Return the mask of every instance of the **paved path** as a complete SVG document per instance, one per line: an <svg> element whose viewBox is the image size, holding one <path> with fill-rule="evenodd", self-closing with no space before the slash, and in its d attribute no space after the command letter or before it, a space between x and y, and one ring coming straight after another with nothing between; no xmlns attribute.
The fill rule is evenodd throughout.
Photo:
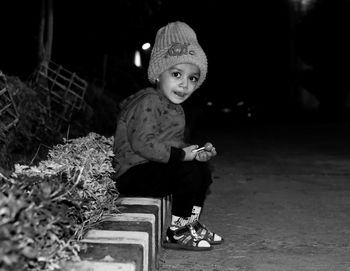
<svg viewBox="0 0 350 271"><path fill-rule="evenodd" d="M237 127L236 131L216 132L202 132L202 139L210 139L216 145L219 155L213 160L214 180L212 191L208 198L202 218L202 222L225 237L225 243L208 252L197 252L162 250L160 271L184 270L189 271L229 271L233 270L286 271L333 271L350 270L350 128L345 125L304 125L282 126L265 125L265 126Z"/></svg>

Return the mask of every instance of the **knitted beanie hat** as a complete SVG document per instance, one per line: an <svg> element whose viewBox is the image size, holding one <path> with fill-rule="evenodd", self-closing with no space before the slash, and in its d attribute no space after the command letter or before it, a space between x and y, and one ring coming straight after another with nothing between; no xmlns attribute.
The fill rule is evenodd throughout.
<svg viewBox="0 0 350 271"><path fill-rule="evenodd" d="M197 88L202 84L206 77L207 69L207 58L203 50L199 44L195 33L193 29L185 23L178 21L167 24L167 25L158 30L155 40L155 43L152 50L148 70L148 78L151 83L154 83L160 74L172 66L183 63L191 63L197 66L200 71L200 77L197 84Z"/></svg>

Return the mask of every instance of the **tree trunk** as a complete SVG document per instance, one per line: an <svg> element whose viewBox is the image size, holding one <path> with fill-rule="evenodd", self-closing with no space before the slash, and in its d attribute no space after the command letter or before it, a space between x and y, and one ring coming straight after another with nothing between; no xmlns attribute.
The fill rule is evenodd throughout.
<svg viewBox="0 0 350 271"><path fill-rule="evenodd" d="M38 52L39 64L46 64L50 61L52 52L53 36L53 25L54 21L53 10L53 1L51 0L42 0L41 9L41 17L39 29L39 48Z"/></svg>

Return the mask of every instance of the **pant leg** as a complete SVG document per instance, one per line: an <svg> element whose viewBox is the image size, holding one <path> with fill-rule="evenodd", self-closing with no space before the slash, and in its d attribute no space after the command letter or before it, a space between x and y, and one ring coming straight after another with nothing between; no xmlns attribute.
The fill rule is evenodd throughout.
<svg viewBox="0 0 350 271"><path fill-rule="evenodd" d="M163 197L172 194L172 188L171 184L173 181L173 175L169 172L173 169L166 164L164 164L153 162L150 162L138 165L131 168L116 180L116 186L119 192L126 195L133 196L156 197Z"/></svg>
<svg viewBox="0 0 350 271"><path fill-rule="evenodd" d="M195 161L172 164L166 164L154 162L150 162L136 166L130 169L116 180L116 187L120 193L132 196L157 197L163 197L167 195L172 195L172 211L175 216L187 217L191 215L193 205L199 206L203 206L207 190L212 181L211 177L211 173L207 163Z"/></svg>
<svg viewBox="0 0 350 271"><path fill-rule="evenodd" d="M187 162L181 163L177 169L175 174L177 179L177 183L180 187L174 190L172 195L173 201L173 214L181 213L183 217L187 217L191 215L193 205L203 207L207 192L209 187L212 182L211 172L207 162L205 163L196 161ZM182 211L183 208L187 211Z"/></svg>

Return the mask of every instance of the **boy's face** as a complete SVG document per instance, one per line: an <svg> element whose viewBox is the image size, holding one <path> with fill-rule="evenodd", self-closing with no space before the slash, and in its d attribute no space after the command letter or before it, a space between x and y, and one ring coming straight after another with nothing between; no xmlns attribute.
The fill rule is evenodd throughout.
<svg viewBox="0 0 350 271"><path fill-rule="evenodd" d="M200 70L196 65L192 64L184 63L186 64L178 64L171 67L167 70L162 73L159 77L159 81L157 87L169 100L175 104L180 104L187 100L196 89L200 74Z"/></svg>

